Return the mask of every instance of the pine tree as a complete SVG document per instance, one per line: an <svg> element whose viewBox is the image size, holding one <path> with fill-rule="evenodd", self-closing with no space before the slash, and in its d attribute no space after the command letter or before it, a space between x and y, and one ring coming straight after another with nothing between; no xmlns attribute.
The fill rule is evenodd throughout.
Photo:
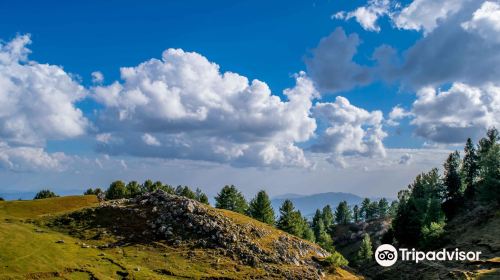
<svg viewBox="0 0 500 280"><path fill-rule="evenodd" d="M128 196L128 197L132 198L137 196L141 194L141 188L140 184L135 181L131 181L126 185L126 189Z"/></svg>
<svg viewBox="0 0 500 280"><path fill-rule="evenodd" d="M444 184L446 187L447 199L456 199L461 197L461 179L459 169L460 171L460 156L457 150L449 155L444 165Z"/></svg>
<svg viewBox="0 0 500 280"><path fill-rule="evenodd" d="M335 215L335 219L337 223L337 224L341 224L345 225L349 223L350 222L352 217L352 213L348 206L347 202L345 201L341 201L343 202L340 202L336 209Z"/></svg>
<svg viewBox="0 0 500 280"><path fill-rule="evenodd" d="M326 250L331 251L333 250L333 242L331 236L327 233L326 228L322 219L321 217L317 222L317 223L313 230L315 234L315 237L316 243Z"/></svg>
<svg viewBox="0 0 500 280"><path fill-rule="evenodd" d="M270 201L269 197L265 191L261 189L257 194L251 201L249 205L249 209L248 212L251 217L260 221L271 225L275 225L275 214Z"/></svg>
<svg viewBox="0 0 500 280"><path fill-rule="evenodd" d="M359 264L366 264L366 263L371 261L373 256L372 245L370 237L366 232L365 234L358 252L357 256L357 260Z"/></svg>
<svg viewBox="0 0 500 280"><path fill-rule="evenodd" d="M302 238L312 241L314 241L314 233L311 229L306 219L301 215L300 211L296 211L291 200L285 200L280 208L280 217L277 223L277 227L282 230L289 233Z"/></svg>
<svg viewBox="0 0 500 280"><path fill-rule="evenodd" d="M225 209L244 214L247 213L248 205L242 193L238 191L234 185L229 186L225 185L215 198L216 202L216 208Z"/></svg>
<svg viewBox="0 0 500 280"><path fill-rule="evenodd" d="M478 163L478 156L475 148L471 138L468 138L466 144L464 148L464 157L462 161L462 167L461 172L465 187L466 187L465 196L470 199L475 196L475 184L479 172Z"/></svg>
<svg viewBox="0 0 500 280"><path fill-rule="evenodd" d="M312 226L313 230L315 233L315 235L320 221L323 223L322 219L322 215L321 210L317 209L313 217L312 222Z"/></svg>
<svg viewBox="0 0 500 280"><path fill-rule="evenodd" d="M383 218L387 217L389 209L389 204L387 200L388 199L383 198L379 200L378 205L378 216L379 218Z"/></svg>
<svg viewBox="0 0 500 280"><path fill-rule="evenodd" d="M323 208L322 213L322 219L326 229L330 228L333 224L334 222L334 215L330 205L327 205Z"/></svg>
<svg viewBox="0 0 500 280"><path fill-rule="evenodd" d="M200 202L204 204L209 205L209 201L208 196L204 193L202 192L200 188L197 188L195 192L195 199Z"/></svg>
<svg viewBox="0 0 500 280"><path fill-rule="evenodd" d="M369 198L365 198L362 202L360 210L360 218L364 219L368 219L366 217L366 213L371 203L370 199Z"/></svg>
<svg viewBox="0 0 500 280"><path fill-rule="evenodd" d="M353 209L353 218L355 223L359 222L360 220L360 213L358 205L355 205Z"/></svg>

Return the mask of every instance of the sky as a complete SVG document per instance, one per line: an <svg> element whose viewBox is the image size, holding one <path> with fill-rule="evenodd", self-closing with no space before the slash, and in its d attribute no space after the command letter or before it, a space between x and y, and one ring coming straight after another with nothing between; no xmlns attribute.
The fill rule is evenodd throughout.
<svg viewBox="0 0 500 280"><path fill-rule="evenodd" d="M333 191L350 192L361 196L396 197L397 191L406 187L418 173L440 166L450 151L460 149L469 136L476 142L491 127L500 125L500 2L479 0L350 1L344 0L298 1L115 1L21 1L0 3L0 194L13 196L48 188L62 194L80 193L88 187L106 187L113 180L160 180L169 184L199 187L213 197L224 184L235 184L249 197L263 188L273 195L288 193L306 194Z"/></svg>

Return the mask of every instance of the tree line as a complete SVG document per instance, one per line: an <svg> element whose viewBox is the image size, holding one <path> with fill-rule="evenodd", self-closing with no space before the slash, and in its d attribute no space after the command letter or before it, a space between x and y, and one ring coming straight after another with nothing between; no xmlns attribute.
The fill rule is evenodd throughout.
<svg viewBox="0 0 500 280"><path fill-rule="evenodd" d="M466 141L462 158L459 152L455 151L449 155L443 165L444 171L442 176L436 168L417 176L412 184L398 193L398 207L392 223L392 229L384 236L385 242L396 242L402 246L427 247L437 247L443 242L442 238L446 231L446 222L463 212L471 209L478 205L483 205L497 207L500 202L500 153L499 134L496 128L488 129L487 135L475 145L470 138Z"/></svg>

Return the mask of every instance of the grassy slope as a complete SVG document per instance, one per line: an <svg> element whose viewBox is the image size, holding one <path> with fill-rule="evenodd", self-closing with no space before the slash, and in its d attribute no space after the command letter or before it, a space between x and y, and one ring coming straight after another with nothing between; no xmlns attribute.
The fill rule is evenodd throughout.
<svg viewBox="0 0 500 280"><path fill-rule="evenodd" d="M121 279L120 274L127 273L137 279L181 279L190 278L199 279L207 277L227 277L227 279L241 279L253 276L265 278L265 274L262 270L245 266L224 257L215 257L215 251L208 250L197 250L193 251L188 248L173 248L160 243L127 245L113 249L83 248L81 240L72 237L40 226L37 221L48 216L59 214L97 205L97 199L93 196L72 196L33 201L18 201L0 202L0 279ZM256 223L260 226L268 227L250 218L227 211L223 211L228 217L241 224L250 223ZM326 279L357 279L354 275L339 268L334 274L328 275ZM273 235L278 235L282 233L270 227ZM55 242L59 240L65 240L63 244ZM96 245L91 242L85 241L87 244Z"/></svg>

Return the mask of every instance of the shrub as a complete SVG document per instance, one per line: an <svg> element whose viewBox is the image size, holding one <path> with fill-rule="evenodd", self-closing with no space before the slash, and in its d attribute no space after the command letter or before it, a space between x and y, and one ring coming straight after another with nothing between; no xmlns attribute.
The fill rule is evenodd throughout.
<svg viewBox="0 0 500 280"><path fill-rule="evenodd" d="M436 246L440 243L439 241L444 232L444 228L445 224L444 222L433 222L429 225L423 227L421 231L422 235L422 245L423 247Z"/></svg>
<svg viewBox="0 0 500 280"><path fill-rule="evenodd" d="M331 267L329 268L334 268L338 267L347 266L349 263L347 259L341 254L338 252L336 251L334 252L324 260L327 265Z"/></svg>

